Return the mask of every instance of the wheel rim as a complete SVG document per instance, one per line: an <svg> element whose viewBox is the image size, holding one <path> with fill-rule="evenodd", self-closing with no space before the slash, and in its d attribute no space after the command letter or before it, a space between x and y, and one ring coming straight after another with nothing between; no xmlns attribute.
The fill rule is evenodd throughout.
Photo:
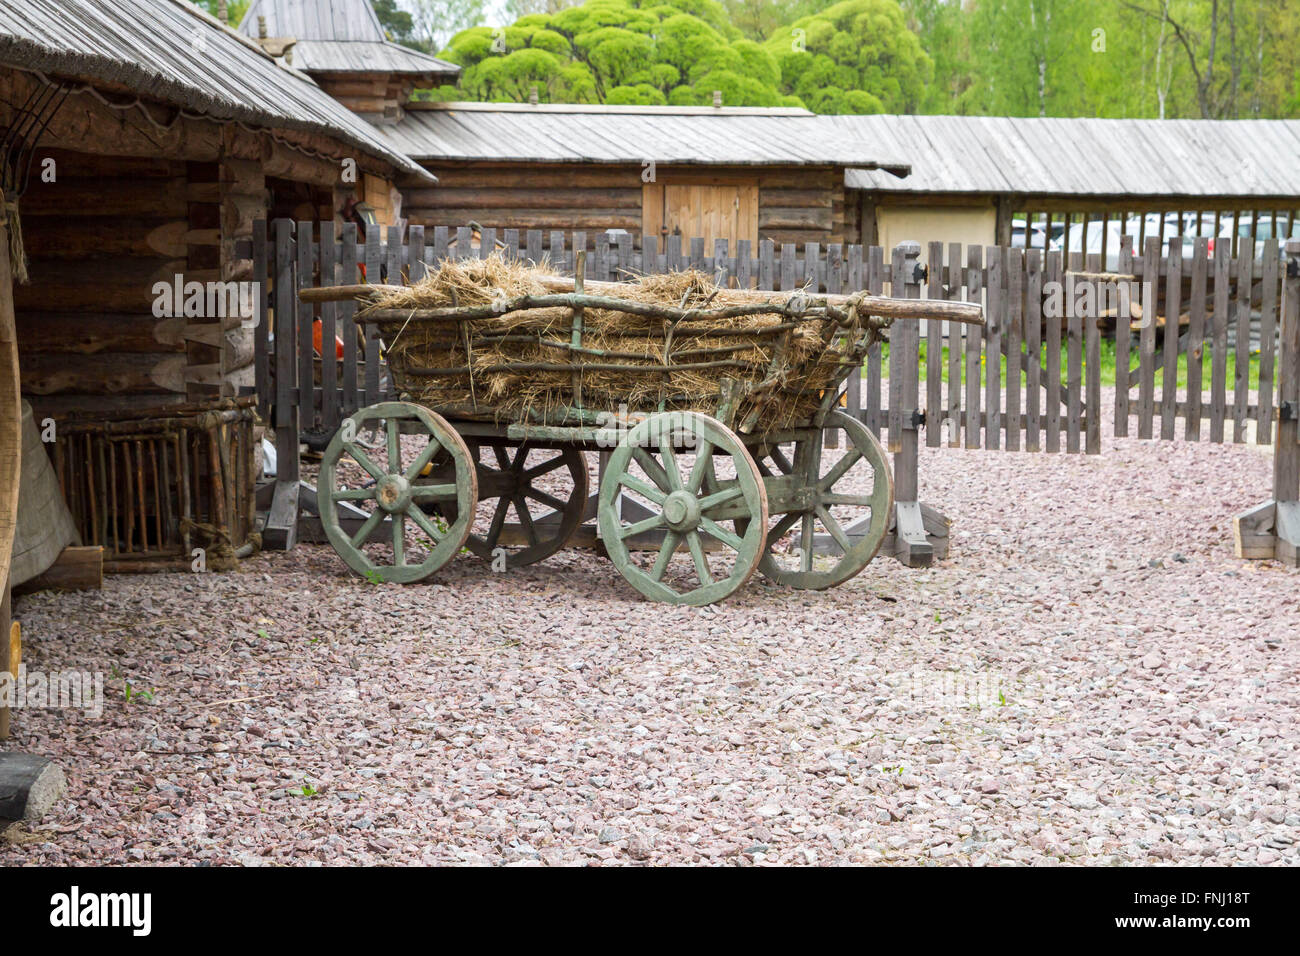
<svg viewBox="0 0 1300 956"><path fill-rule="evenodd" d="M327 538L350 568L375 582L408 583L424 579L446 564L464 545L477 499L477 481L467 445L442 417L412 403L389 402L367 407L345 421L325 451L318 481L319 510ZM382 421L384 437L383 449L365 449L355 439L364 429ZM426 510L433 505L466 517L445 522ZM386 520L390 523L385 545L369 541L371 535ZM437 480L425 481L430 465L440 458L446 463Z"/></svg>
<svg viewBox="0 0 1300 956"><path fill-rule="evenodd" d="M840 455L824 456L824 431L808 442L797 442L792 459L777 448L769 449L759 461L760 470L770 477L795 476L796 483L813 490L796 509L773 512L759 571L774 582L801 589L823 589L842 584L863 570L879 551L888 529L893 503L893 479L883 447L866 426L849 415L834 410L826 420L826 429L841 432ZM858 487L868 482L864 469L870 469L870 491Z"/></svg>
<svg viewBox="0 0 1300 956"><path fill-rule="evenodd" d="M717 420L698 413L659 413L636 425L610 455L600 489L598 519L604 547L620 572L640 593L654 600L681 605L703 605L722 600L741 587L757 567L763 551L767 524L767 499L759 471L739 438ZM663 539L645 566L633 557L628 541L646 534L662 534ZM636 519L618 513L620 495L638 507ZM747 528L736 534L724 528L723 521L745 520ZM706 536L720 545L711 562L706 550ZM684 545L690 561L673 563L673 556ZM731 459L721 480L717 477L719 460Z"/></svg>
<svg viewBox="0 0 1300 956"><path fill-rule="evenodd" d="M470 551L500 570L522 567L542 560L562 549L584 518L589 478L584 455L575 448L537 449L524 444L512 450L499 445L481 446L471 442L469 446L471 458L476 465L480 504L490 503L491 519L483 535L471 531L465 543ZM502 545L511 511L527 542L522 545ZM568 494L563 497L554 479L567 472ZM449 521L457 516L454 504L445 508ZM504 568L498 568L497 562L503 556L505 560ZM492 456L490 461L483 461L485 451Z"/></svg>

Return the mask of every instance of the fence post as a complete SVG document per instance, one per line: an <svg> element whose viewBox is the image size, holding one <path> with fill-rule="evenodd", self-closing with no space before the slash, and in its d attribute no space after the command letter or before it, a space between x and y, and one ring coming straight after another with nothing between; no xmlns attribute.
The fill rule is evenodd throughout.
<svg viewBox="0 0 1300 956"><path fill-rule="evenodd" d="M276 479L271 506L263 530L263 546L268 550L291 550L296 542L299 505L299 422L297 405L303 394L296 389L298 369L295 348L296 287L293 269L296 253L294 223L287 219L276 219L274 223L274 314L275 334L274 353L269 359L274 362L275 393L274 416L276 459Z"/></svg>
<svg viewBox="0 0 1300 956"><path fill-rule="evenodd" d="M885 542L900 563L910 567L928 567L936 557L946 557L949 520L933 509L922 505L918 498L919 429L922 417L919 405L919 320L897 321L892 329L889 367L891 382L897 381L897 387L891 386L890 393L900 404L896 415L891 408L890 423L897 424L898 436L890 435L890 443L894 448L895 503L892 523L893 537ZM919 299L922 276L920 270L920 244L908 240L896 247L893 295Z"/></svg>
<svg viewBox="0 0 1300 956"><path fill-rule="evenodd" d="M1292 567L1300 567L1300 242L1290 241L1286 245L1287 261L1282 290L1282 325L1278 372L1277 433L1274 448L1274 477L1273 498L1237 516L1234 522L1235 551L1238 557L1263 559L1274 558Z"/></svg>

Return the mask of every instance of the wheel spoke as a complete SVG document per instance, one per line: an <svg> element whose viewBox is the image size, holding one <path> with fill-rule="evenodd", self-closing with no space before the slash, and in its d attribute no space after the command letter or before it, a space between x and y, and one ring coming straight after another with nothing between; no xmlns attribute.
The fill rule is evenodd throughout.
<svg viewBox="0 0 1300 956"><path fill-rule="evenodd" d="M524 495L518 495L513 499L517 514L524 529L531 545L536 546L540 540L526 502Z"/></svg>
<svg viewBox="0 0 1300 956"><path fill-rule="evenodd" d="M688 544L697 575L702 585L712 584L714 581L698 531L692 530L687 535Z"/></svg>
<svg viewBox="0 0 1300 956"><path fill-rule="evenodd" d="M505 496L497 499L490 525L485 539L490 547L495 547L498 541L507 516L510 502Z"/></svg>
<svg viewBox="0 0 1300 956"><path fill-rule="evenodd" d="M334 490L330 495L331 500L338 501L342 500L347 501L353 501L370 500L374 499L376 492L375 486L370 488L348 489L342 489Z"/></svg>
<svg viewBox="0 0 1300 956"><path fill-rule="evenodd" d="M818 505L816 511L823 524L836 542L846 554L852 549L852 544L838 520L822 505Z"/></svg>
<svg viewBox="0 0 1300 956"><path fill-rule="evenodd" d="M403 473L408 481L414 481L442 447L440 443L431 435L426 446L412 464Z"/></svg>
<svg viewBox="0 0 1300 956"><path fill-rule="evenodd" d="M498 465L498 468L503 471L511 469L511 461L504 447L500 445L492 445L493 453Z"/></svg>
<svg viewBox="0 0 1300 956"><path fill-rule="evenodd" d="M800 539L800 559L801 569L805 572L812 571L812 564L814 541L814 533L813 514L809 512L802 515L802 521Z"/></svg>
<svg viewBox="0 0 1300 956"><path fill-rule="evenodd" d="M366 541L371 533L382 521L384 517L384 512L377 508L363 523L356 533L350 540L353 548L359 549Z"/></svg>
<svg viewBox="0 0 1300 956"><path fill-rule="evenodd" d="M696 452L696 459L694 463L685 489L693 493L698 493L709 469L709 464L712 457L713 447L712 443L703 439L699 442Z"/></svg>
<svg viewBox="0 0 1300 956"><path fill-rule="evenodd" d="M524 470L521 474L526 481L531 481L540 476L551 472L566 464L564 456L560 456Z"/></svg>
<svg viewBox="0 0 1300 956"><path fill-rule="evenodd" d="M441 542L443 538L443 532L439 531L430 519L424 512L417 508L408 512L408 515L415 524L431 538L435 545Z"/></svg>
<svg viewBox="0 0 1300 956"><path fill-rule="evenodd" d="M356 462L373 478L377 480L384 478L386 473L373 462L365 452L352 442L344 441L344 447Z"/></svg>
<svg viewBox="0 0 1300 956"><path fill-rule="evenodd" d="M861 450L854 448L845 454L818 484L819 488L830 489L857 461L862 458Z"/></svg>
<svg viewBox="0 0 1300 956"><path fill-rule="evenodd" d="M664 465L664 469L669 483L669 487L671 491L682 490L682 481L676 457L676 452L673 447L670 434L667 441L661 441L660 452Z"/></svg>
<svg viewBox="0 0 1300 956"><path fill-rule="evenodd" d="M788 475L794 471L793 466L782 450L779 445L774 445L771 450L771 457L774 463L781 469L782 473Z"/></svg>
<svg viewBox="0 0 1300 956"><path fill-rule="evenodd" d="M666 496L663 491L649 485L630 475L625 473L619 477L619 484L641 495L656 504L662 504Z"/></svg>
<svg viewBox="0 0 1300 956"><path fill-rule="evenodd" d="M680 542L680 534L670 530L666 534L651 572L652 579L657 582L661 580L670 560Z"/></svg>
<svg viewBox="0 0 1300 956"><path fill-rule="evenodd" d="M800 513L786 513L777 524L772 527L767 536L767 540L774 543L786 534L800 518Z"/></svg>
<svg viewBox="0 0 1300 956"><path fill-rule="evenodd" d="M638 462L648 477L664 492L675 490L664 468L643 447L635 447L632 452L634 460Z"/></svg>
<svg viewBox="0 0 1300 956"><path fill-rule="evenodd" d="M840 505L869 506L873 505L873 496L864 494L834 493L825 493L820 496L821 503L828 505Z"/></svg>
<svg viewBox="0 0 1300 956"><path fill-rule="evenodd" d="M398 419L391 417L386 420L386 439L388 462L388 474L401 474L403 470L401 464L400 436Z"/></svg>
<svg viewBox="0 0 1300 956"><path fill-rule="evenodd" d="M715 521L707 518L701 518L701 525L707 533L730 547L737 552L741 551L744 543L740 537L725 529Z"/></svg>
<svg viewBox="0 0 1300 956"><path fill-rule="evenodd" d="M660 528L664 523L664 519L662 514L658 515L654 515L641 521L625 526L619 530L620 538L626 539L635 535Z"/></svg>
<svg viewBox="0 0 1300 956"><path fill-rule="evenodd" d="M431 499L455 499L458 495L457 484L432 484L430 485L414 485L410 490L411 497L416 500Z"/></svg>
<svg viewBox="0 0 1300 956"><path fill-rule="evenodd" d="M399 567L405 565L405 521L403 513L393 513L392 518L392 540L394 556L394 566Z"/></svg>
<svg viewBox="0 0 1300 956"><path fill-rule="evenodd" d="M702 514L710 510L744 495L743 489L737 484L699 499L699 504Z"/></svg>
<svg viewBox="0 0 1300 956"><path fill-rule="evenodd" d="M558 512L563 512L566 507L566 503L555 497L538 489L529 487L523 492L526 497L530 497Z"/></svg>

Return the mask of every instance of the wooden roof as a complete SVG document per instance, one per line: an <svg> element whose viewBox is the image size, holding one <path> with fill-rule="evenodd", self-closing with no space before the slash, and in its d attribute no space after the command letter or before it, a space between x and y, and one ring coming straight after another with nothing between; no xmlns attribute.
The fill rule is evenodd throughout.
<svg viewBox="0 0 1300 956"><path fill-rule="evenodd" d="M450 80L459 72L459 66L389 41L369 0L254 0L237 29L244 35L255 38L259 35L259 17L264 17L268 37L294 37L297 41L292 50L292 63L298 68L308 72L349 73L354 72L423 74Z"/></svg>
<svg viewBox="0 0 1300 956"><path fill-rule="evenodd" d="M563 105L469 103L412 103L402 121L382 131L397 149L418 160L464 160L530 162L633 163L778 166L827 165L906 168L906 159L900 160L877 143L860 141L805 110L789 109Z"/></svg>
<svg viewBox="0 0 1300 956"><path fill-rule="evenodd" d="M1253 199L1300 196L1300 122L1287 120L1241 120L1237 121L874 115L822 117L850 138L872 143L912 164L912 174L899 178L858 168L846 171L846 186L887 193L1002 194L1127 197L1248 197Z"/></svg>
<svg viewBox="0 0 1300 956"><path fill-rule="evenodd" d="M180 105L219 119L241 121L255 126L324 133L387 162L403 171L424 175L424 170L383 140L372 127L328 95L303 74L279 65L254 42L247 40L184 0L0 0L0 65L70 77L119 84L143 96Z"/></svg>

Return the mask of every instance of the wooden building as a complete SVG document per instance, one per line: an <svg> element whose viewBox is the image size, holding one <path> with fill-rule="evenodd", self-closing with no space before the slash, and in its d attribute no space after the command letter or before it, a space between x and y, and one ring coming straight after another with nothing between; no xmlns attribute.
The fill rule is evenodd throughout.
<svg viewBox="0 0 1300 956"><path fill-rule="evenodd" d="M1269 238L1259 223L1285 222L1288 230L1300 201L1300 176L1294 158L1300 151L1300 122L1274 120L1237 121L876 115L822 117L847 138L881 144L882 149L907 158L913 170L904 178L856 168L846 172L849 202L857 206L864 241L891 247L904 239L1025 246L1023 223L1034 223L1027 245L1034 246L1069 232L1068 227L1090 220L1089 234L1102 237L1107 248L1090 249L1113 259L1111 240L1125 222L1135 227L1138 244L1162 225L1164 241L1176 234L1218 236L1227 228L1235 236ZM1077 228L1070 235L1082 240L1085 231Z"/></svg>
<svg viewBox="0 0 1300 956"><path fill-rule="evenodd" d="M183 0L63 0L55 6L0 0L0 119L10 140L7 198L16 203L31 281L13 286L23 390L39 417L78 408L108 411L233 396L252 384L252 324L241 316L184 315L178 307L159 315L159 282L237 282L249 275L252 265L235 257L235 239L251 235L253 220L281 215L313 220L337 216L347 196L357 196L370 179L387 191L397 176L433 179L379 138L373 128L302 75Z"/></svg>
<svg viewBox="0 0 1300 956"><path fill-rule="evenodd" d="M907 172L907 166L878 144L841 135L821 118L800 109L416 102L408 105L405 118L382 132L394 146L440 178L436 189L411 179L401 181L405 216L413 225L457 227L473 221L485 227L587 231L623 230L636 236L678 234L688 238L770 240L780 242L859 242L858 207L846 201L845 178L847 169L871 170L885 176Z"/></svg>

